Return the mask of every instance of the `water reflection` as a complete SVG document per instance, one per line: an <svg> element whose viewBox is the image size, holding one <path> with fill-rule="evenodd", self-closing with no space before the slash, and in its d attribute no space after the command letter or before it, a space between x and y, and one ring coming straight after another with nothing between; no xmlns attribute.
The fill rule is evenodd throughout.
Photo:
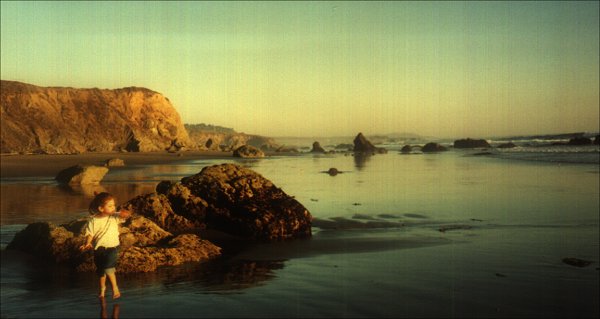
<svg viewBox="0 0 600 319"><path fill-rule="evenodd" d="M99 299L100 307L100 318L103 319L107 319L108 317L106 304L106 300L105 298L101 298ZM115 319L119 319L120 307L120 303L119 305L118 303L113 305L111 318Z"/></svg>
<svg viewBox="0 0 600 319"><path fill-rule="evenodd" d="M355 166L358 170L362 170L365 166L366 162L369 161L372 155L371 154L359 153L355 153L353 157L354 159Z"/></svg>

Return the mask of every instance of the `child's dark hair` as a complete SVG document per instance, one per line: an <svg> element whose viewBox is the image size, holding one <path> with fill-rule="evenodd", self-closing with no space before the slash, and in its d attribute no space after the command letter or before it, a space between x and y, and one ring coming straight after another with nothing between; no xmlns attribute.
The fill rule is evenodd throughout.
<svg viewBox="0 0 600 319"><path fill-rule="evenodd" d="M100 213L98 209L98 207L102 206L111 199L114 200L114 196L111 194L106 192L102 192L100 193L94 192L95 196L89 206L89 212L92 216L93 215Z"/></svg>

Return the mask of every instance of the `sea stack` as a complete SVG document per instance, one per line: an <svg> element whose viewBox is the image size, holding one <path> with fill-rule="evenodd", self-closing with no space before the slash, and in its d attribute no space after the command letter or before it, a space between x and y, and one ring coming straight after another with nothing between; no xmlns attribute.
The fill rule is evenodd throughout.
<svg viewBox="0 0 600 319"><path fill-rule="evenodd" d="M377 153L382 154L387 153L387 149L375 147L370 141L366 139L362 133L358 133L353 142L354 142L354 147L353 151L356 153L365 154L375 154Z"/></svg>

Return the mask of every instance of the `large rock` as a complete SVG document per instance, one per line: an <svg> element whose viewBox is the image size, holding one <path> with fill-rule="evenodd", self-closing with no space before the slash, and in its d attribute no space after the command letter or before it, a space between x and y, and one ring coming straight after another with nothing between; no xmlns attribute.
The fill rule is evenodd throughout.
<svg viewBox="0 0 600 319"><path fill-rule="evenodd" d="M487 148L491 147L489 143L486 140L482 139L472 139L468 138L466 139L462 139L454 141L454 148Z"/></svg>
<svg viewBox="0 0 600 319"><path fill-rule="evenodd" d="M107 167L88 165L76 165L65 169L59 172L55 178L59 183L66 184L99 184L105 175L109 170Z"/></svg>
<svg viewBox="0 0 600 319"><path fill-rule="evenodd" d="M318 141L315 141L312 146L311 153L324 153L326 152L322 147Z"/></svg>
<svg viewBox="0 0 600 319"><path fill-rule="evenodd" d="M306 237L311 236L311 224L312 216L304 206L259 174L249 169L233 164L222 164L203 168L200 173L182 179L181 184L191 191L192 195L203 199L208 205L206 212L206 222L208 227L246 238L261 240L275 240Z"/></svg>
<svg viewBox="0 0 600 319"><path fill-rule="evenodd" d="M387 153L387 149L375 147L370 141L366 139L362 133L359 133L355 138L353 142L354 143L354 147L353 151L356 153L372 154L381 153L379 154L386 153Z"/></svg>
<svg viewBox="0 0 600 319"><path fill-rule="evenodd" d="M234 150L233 155L234 157L247 158L261 158L265 156L264 152L257 148L249 145L244 145Z"/></svg>
<svg viewBox="0 0 600 319"><path fill-rule="evenodd" d="M120 227L120 239L121 243L117 271L121 273L154 271L159 266L173 266L188 262L201 262L221 255L221 249L213 244L193 234L183 234L175 237L170 233L163 230L150 220L140 216L132 217ZM91 251L81 253L78 248L86 241L82 233L82 229L85 224L85 220L78 220L70 223L58 226L46 222L34 223L29 225L15 236L6 248L24 251L44 259L57 263L66 264L79 271L93 271L95 268Z"/></svg>
<svg viewBox="0 0 600 319"><path fill-rule="evenodd" d="M430 142L432 143L430 143L425 144L422 148L422 152L426 153L430 153L437 152L447 151L447 148L437 143Z"/></svg>
<svg viewBox="0 0 600 319"><path fill-rule="evenodd" d="M43 87L12 81L1 81L0 100L0 129L1 133L0 152L67 154L87 152L136 151L161 151L173 147L192 144L177 112L166 97L149 89L133 87L112 90L104 89L81 89L58 87Z"/></svg>

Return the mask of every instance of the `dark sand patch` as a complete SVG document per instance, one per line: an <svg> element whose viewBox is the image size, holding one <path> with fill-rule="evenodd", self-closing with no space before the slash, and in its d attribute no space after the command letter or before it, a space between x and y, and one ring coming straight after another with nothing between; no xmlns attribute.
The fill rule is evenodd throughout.
<svg viewBox="0 0 600 319"><path fill-rule="evenodd" d="M429 218L427 216L419 214L411 213L406 213L408 214L404 214L404 216L411 218L425 219Z"/></svg>
<svg viewBox="0 0 600 319"><path fill-rule="evenodd" d="M312 227L317 227L323 229L360 229L383 228L393 228L402 227L406 225L400 222L396 222L380 220L374 220L362 221L350 219L343 217L336 217L328 219L323 219L315 218L312 223Z"/></svg>

